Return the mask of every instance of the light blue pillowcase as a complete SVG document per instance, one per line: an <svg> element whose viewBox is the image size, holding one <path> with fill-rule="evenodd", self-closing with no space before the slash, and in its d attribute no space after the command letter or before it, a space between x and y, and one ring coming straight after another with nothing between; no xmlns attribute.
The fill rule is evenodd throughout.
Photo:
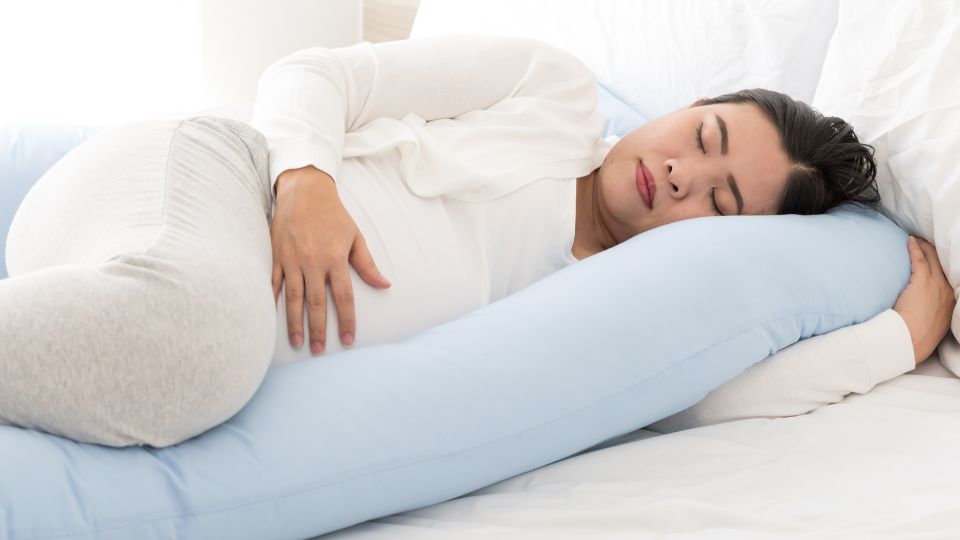
<svg viewBox="0 0 960 540"><path fill-rule="evenodd" d="M0 539L306 538L379 517L445 501L567 457L686 409L750 366L799 340L867 320L893 305L911 275L904 232L879 213L849 204L818 216L733 216L690 219L660 227L556 272L510 296L396 344L357 348L314 360L273 367L248 406L226 423L176 446L115 448L80 443L31 430L0 426ZM601 92L597 106L610 118L605 135L623 135L645 121L610 94Z"/></svg>
<svg viewBox="0 0 960 540"><path fill-rule="evenodd" d="M21 539L113 538L305 538L378 517L442 502L556 461L683 410L754 363L799 340L864 321L892 306L910 277L904 232L879 213L848 205L819 216L739 216L695 218L656 228L550 275L512 295L398 343L349 350L318 359L273 367L248 406L227 422L199 436L169 448L130 447L121 449L80 443L30 430L0 426L0 537Z"/></svg>

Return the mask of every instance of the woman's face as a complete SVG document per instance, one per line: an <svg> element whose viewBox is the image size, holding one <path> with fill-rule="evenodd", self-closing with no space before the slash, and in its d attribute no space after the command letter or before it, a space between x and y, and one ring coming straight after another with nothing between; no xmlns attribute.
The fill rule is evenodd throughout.
<svg viewBox="0 0 960 540"><path fill-rule="evenodd" d="M779 135L774 125L756 104L748 103L724 103L684 108L658 118L634 130L618 141L605 157L596 178L600 211L611 234L620 242L658 226L690 218L719 215L775 214L792 165L782 148ZM640 161L653 177L652 208L648 206L637 186L636 173ZM698 127L703 145L702 150L697 139ZM714 196L720 213L714 208Z"/></svg>

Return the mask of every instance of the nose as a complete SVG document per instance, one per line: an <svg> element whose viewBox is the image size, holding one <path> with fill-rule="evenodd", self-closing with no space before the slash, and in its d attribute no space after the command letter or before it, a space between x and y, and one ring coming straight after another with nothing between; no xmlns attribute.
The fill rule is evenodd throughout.
<svg viewBox="0 0 960 540"><path fill-rule="evenodd" d="M674 195L679 194L682 196L688 188L689 181L685 178L685 174L681 172L678 161L672 158L664 161L663 166L667 173L667 183L670 187Z"/></svg>
<svg viewBox="0 0 960 540"><path fill-rule="evenodd" d="M702 164L688 160L683 161L672 158L663 161L663 168L666 172L666 183L671 189L671 195L675 198L682 199L689 193L695 190L697 185L701 183L705 186L699 189L707 189L714 184L713 178L714 174L707 164Z"/></svg>

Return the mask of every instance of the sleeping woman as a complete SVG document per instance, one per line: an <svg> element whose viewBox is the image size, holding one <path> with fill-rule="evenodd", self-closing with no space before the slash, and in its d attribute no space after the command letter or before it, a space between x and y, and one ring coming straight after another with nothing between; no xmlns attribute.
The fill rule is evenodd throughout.
<svg viewBox="0 0 960 540"><path fill-rule="evenodd" d="M269 146L269 173L275 196L271 228L273 263L272 284L279 314L274 364L294 361L351 347L398 341L500 299L560 269L656 227L698 216L820 214L846 201L876 206L879 201L872 148L859 142L851 126L838 117L824 117L804 103L777 92L757 88L704 99L638 127L622 138L602 138L603 118L597 109L596 76L574 56L540 41L516 37L453 35L372 44L365 42L341 49L309 48L290 54L271 65L261 77L251 123L265 135ZM931 243L909 244L913 275L894 308L860 325L805 341L807 354L820 357L866 333L888 357L866 359L880 364L868 386L910 370L930 355L947 332L955 300Z"/></svg>

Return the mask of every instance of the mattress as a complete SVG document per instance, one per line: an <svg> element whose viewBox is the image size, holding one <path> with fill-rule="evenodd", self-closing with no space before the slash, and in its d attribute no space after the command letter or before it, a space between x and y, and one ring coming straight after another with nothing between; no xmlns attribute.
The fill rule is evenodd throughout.
<svg viewBox="0 0 960 540"><path fill-rule="evenodd" d="M916 370L880 384L866 394L850 394L842 401L799 416L783 418L754 418L662 434L643 429L571 457L437 505L369 521L323 536L324 540L490 538L505 539L688 538L838 538L851 539L960 538L960 414L960 381L931 357Z"/></svg>

